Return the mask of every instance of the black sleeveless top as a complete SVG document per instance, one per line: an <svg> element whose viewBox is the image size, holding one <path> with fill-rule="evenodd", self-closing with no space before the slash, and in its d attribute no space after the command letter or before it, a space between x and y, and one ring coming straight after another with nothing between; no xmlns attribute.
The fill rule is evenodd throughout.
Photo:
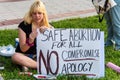
<svg viewBox="0 0 120 80"><path fill-rule="evenodd" d="M26 38L29 38L29 35L32 31L32 24L30 24L24 23L24 21L20 23L18 27L22 29L26 34ZM26 52L22 52L20 48L20 47L19 43L18 46L17 46L15 51L18 52L28 54L36 54L36 38L34 41L34 46L30 47Z"/></svg>

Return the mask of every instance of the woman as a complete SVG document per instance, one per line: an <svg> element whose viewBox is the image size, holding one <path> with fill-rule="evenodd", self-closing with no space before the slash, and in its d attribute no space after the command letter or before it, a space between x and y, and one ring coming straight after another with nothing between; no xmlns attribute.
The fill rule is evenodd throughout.
<svg viewBox="0 0 120 80"><path fill-rule="evenodd" d="M37 64L35 60L33 60L33 58L36 53L36 43L37 31L35 30L40 29L41 32L45 30L43 29L50 28L50 26L48 22L48 19L45 7L43 3L39 0L36 0L31 6L31 7L27 14L26 15L25 14L24 21L19 24L18 29L19 44L16 49L16 53L12 56L12 61L24 67L24 68L28 68L27 67L36 69L37 68Z"/></svg>

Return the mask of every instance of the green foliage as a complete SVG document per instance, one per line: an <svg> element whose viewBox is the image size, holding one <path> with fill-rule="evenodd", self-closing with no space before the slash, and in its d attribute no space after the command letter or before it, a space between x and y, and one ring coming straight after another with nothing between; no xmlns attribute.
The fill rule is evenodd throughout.
<svg viewBox="0 0 120 80"><path fill-rule="evenodd" d="M16 30L0 30L0 46L11 44L14 45L15 43L15 38L19 37L18 36L18 31Z"/></svg>
<svg viewBox="0 0 120 80"><path fill-rule="evenodd" d="M105 38L106 40L107 33L107 29L106 24L104 19L102 23L99 23L98 20L98 16L95 16L91 17L82 18L68 19L55 22L51 22L52 25L56 28L99 28L102 32L103 30L105 34ZM16 66L18 65L13 64L10 57L6 57L0 56L0 61L4 61L5 65L5 69L2 71L0 71L0 73L4 78L6 80L15 80L13 79L18 80L36 80L32 77L34 76L21 75L18 75L19 70L20 71L18 67ZM105 76L104 78L94 79L90 78L86 78L86 76L79 76L71 75L73 76L67 75L59 75L57 78L57 80L119 80L120 78L120 74L119 74L111 69L106 67L105 68ZM14 45L15 43L15 38L18 37L18 33L17 30L0 30L0 46L5 45L11 44ZM119 67L120 65L120 57L119 59L120 54L119 51L114 51L113 47L111 46L109 47L105 47L105 63L110 62L112 62L118 65ZM34 73L37 73L37 71L35 70L30 70Z"/></svg>

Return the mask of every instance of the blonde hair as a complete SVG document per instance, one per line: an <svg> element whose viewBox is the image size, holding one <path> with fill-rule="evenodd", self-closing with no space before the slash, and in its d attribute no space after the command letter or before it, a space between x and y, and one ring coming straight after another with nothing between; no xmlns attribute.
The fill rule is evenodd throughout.
<svg viewBox="0 0 120 80"><path fill-rule="evenodd" d="M49 27L49 25L47 13L45 6L46 5L42 4L44 3L39 0L36 0L31 6L29 11L28 12L24 17L25 24L26 23L31 24L32 22L32 13L37 11L43 13L43 19L41 24L40 22L40 26L44 26Z"/></svg>

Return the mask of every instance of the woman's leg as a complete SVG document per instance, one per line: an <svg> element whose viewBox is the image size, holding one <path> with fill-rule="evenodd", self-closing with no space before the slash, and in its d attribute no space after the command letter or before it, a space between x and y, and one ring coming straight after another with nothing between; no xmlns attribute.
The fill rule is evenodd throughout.
<svg viewBox="0 0 120 80"><path fill-rule="evenodd" d="M12 57L12 61L16 63L17 64L21 65L22 66L26 66L27 67L36 69L37 67L37 62L30 58L26 56L21 53L15 53Z"/></svg>

